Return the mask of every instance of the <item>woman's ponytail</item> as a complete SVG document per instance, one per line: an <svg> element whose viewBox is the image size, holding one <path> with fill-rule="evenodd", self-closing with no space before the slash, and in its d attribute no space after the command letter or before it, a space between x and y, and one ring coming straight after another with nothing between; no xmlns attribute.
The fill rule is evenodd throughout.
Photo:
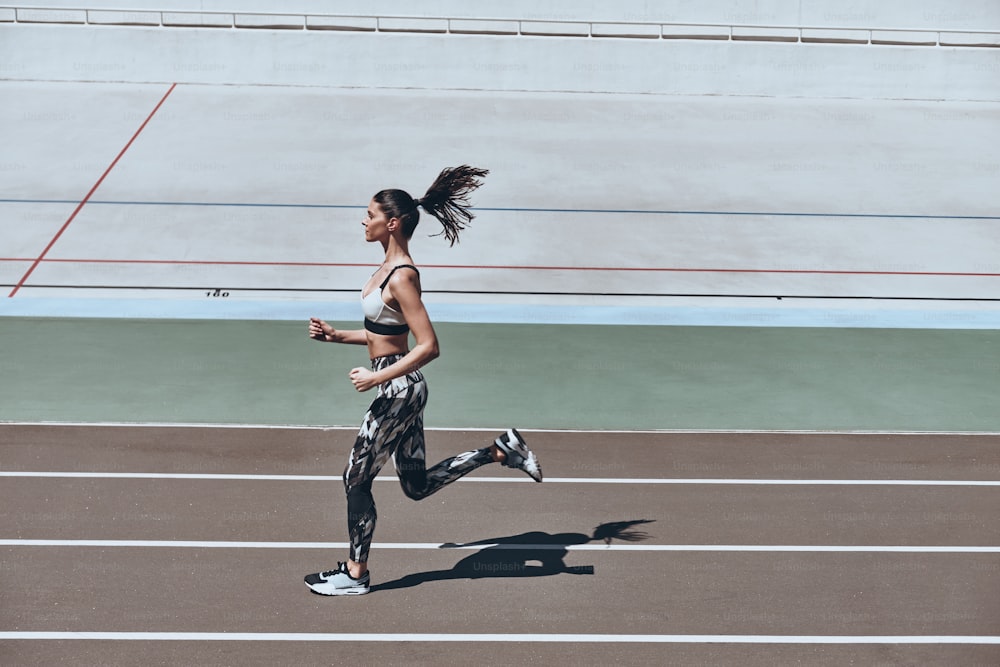
<svg viewBox="0 0 1000 667"><path fill-rule="evenodd" d="M459 232L464 229L474 217L470 210L469 195L481 185L481 179L488 174L488 170L463 165L455 168L447 168L442 171L423 197L414 200L415 205L419 205L440 221L443 227L442 233L452 246L458 241Z"/></svg>
<svg viewBox="0 0 1000 667"><path fill-rule="evenodd" d="M474 217L470 210L468 195L481 185L480 179L488 174L488 170L464 166L446 169L442 171L423 197L414 198L405 191L397 189L382 190L373 197L374 201L380 205L387 217L400 219L404 237L410 239L420 219L419 207L422 207L441 222L443 229L442 233L452 246L458 241L459 232L464 229Z"/></svg>

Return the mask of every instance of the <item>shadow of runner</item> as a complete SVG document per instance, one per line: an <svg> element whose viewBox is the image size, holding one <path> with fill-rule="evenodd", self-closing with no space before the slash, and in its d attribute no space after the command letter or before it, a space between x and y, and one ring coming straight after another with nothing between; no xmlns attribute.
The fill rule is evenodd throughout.
<svg viewBox="0 0 1000 667"><path fill-rule="evenodd" d="M467 548L477 546L486 547L459 561L450 569L409 574L395 580L371 586L371 592L413 587L427 582L457 579L465 579L550 576L563 573L574 574L595 574L594 565L569 566L564 562L570 546L580 545L595 541L604 541L607 545L616 539L633 543L648 539L648 534L633 527L654 521L644 519L606 523L596 526L591 536L581 533L567 533L551 534L540 531L533 531L511 536L487 539L463 544L446 543L438 547L444 549Z"/></svg>

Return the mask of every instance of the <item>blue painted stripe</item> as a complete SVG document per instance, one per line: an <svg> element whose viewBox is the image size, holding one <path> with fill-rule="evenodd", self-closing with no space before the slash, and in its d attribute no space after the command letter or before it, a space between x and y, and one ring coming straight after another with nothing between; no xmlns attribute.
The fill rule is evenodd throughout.
<svg viewBox="0 0 1000 667"><path fill-rule="evenodd" d="M567 306L520 304L440 304L428 303L430 317L436 322L529 324L693 326L864 328L973 329L1000 330L1000 309L905 310L901 309L851 308L826 309L799 307L705 307L683 306L651 307ZM0 299L0 317L53 317L250 320L305 320L312 315L332 321L361 322L359 304L311 300L176 299L82 298L22 298Z"/></svg>
<svg viewBox="0 0 1000 667"><path fill-rule="evenodd" d="M476 211L587 214L670 215L701 216L751 216L837 218L959 220L1000 220L1000 216L948 215L938 215L883 213L841 213L762 211L663 210L653 209L539 208L531 207L472 207ZM138 206L223 207L238 208L291 208L314 209L347 209L364 210L366 205L283 203L213 202L122 201L104 200L90 200L87 205ZM78 200L38 199L22 199L8 198L0 199L0 203L19 204L79 204Z"/></svg>

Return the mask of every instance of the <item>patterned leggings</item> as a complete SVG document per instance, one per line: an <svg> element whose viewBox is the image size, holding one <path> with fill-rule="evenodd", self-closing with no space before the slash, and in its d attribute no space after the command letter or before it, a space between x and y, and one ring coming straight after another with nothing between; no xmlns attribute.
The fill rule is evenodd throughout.
<svg viewBox="0 0 1000 667"><path fill-rule="evenodd" d="M427 401L427 385L422 373L417 370L378 386L378 393L365 416L343 476L347 498L351 561L360 562L367 561L377 517L374 500L371 490L373 481L391 454L404 494L414 500L421 500L477 468L493 462L490 447L466 452L445 460L427 469L425 463L425 446L422 414ZM391 355L372 359L372 369L377 371L396 362L403 355Z"/></svg>

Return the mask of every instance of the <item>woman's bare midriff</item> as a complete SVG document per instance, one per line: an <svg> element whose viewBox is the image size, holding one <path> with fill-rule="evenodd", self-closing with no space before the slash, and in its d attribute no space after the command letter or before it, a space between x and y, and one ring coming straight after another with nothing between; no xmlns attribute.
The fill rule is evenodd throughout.
<svg viewBox="0 0 1000 667"><path fill-rule="evenodd" d="M380 357L398 354L405 355L409 350L408 345L409 333L396 335L380 335L366 330L367 338L367 344L370 358L373 359Z"/></svg>

